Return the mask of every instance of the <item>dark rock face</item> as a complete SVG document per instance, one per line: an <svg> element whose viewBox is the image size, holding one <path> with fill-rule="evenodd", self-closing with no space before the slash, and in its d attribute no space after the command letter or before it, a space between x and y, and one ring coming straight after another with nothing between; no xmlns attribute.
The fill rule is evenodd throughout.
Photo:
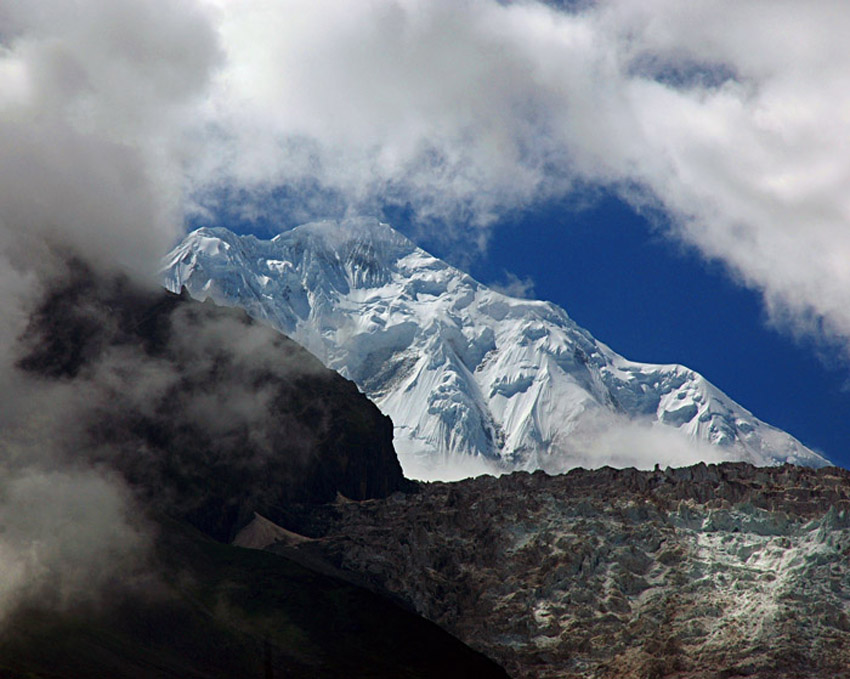
<svg viewBox="0 0 850 679"><path fill-rule="evenodd" d="M105 464L119 470L149 505L190 522L217 539L229 540L255 510L274 519L289 503L329 502L338 494L359 500L386 496L411 484L404 479L392 445L392 423L348 381L322 366L316 358L284 336L254 322L241 311L194 302L186 296L138 289L123 279L100 277L78 262L70 264L68 276L52 290L32 317L20 344L24 348L18 366L47 386L62 390L71 425L61 434L68 457L84 457L87 464Z"/></svg>
<svg viewBox="0 0 850 679"><path fill-rule="evenodd" d="M650 472L606 469L549 477L541 473L423 485L420 494L396 494L382 501L340 502L307 512L285 527L315 539L269 547L274 551L327 562L405 600L412 608L499 662L515 677L633 678L850 677L850 472L834 468L815 470L797 467L759 468L739 463Z"/></svg>

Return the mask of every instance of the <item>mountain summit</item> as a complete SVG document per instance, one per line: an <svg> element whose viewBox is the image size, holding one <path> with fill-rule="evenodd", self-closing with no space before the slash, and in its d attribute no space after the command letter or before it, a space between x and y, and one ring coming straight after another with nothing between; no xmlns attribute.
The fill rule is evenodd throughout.
<svg viewBox="0 0 850 679"><path fill-rule="evenodd" d="M495 291L425 251L387 225L372 219L308 223L269 240L237 235L223 228L201 228L191 233L164 259L163 276L166 287L177 293L185 286L192 296L242 308L303 344L326 365L354 381L395 423L394 443L406 476L447 480L484 472L543 469L554 474L573 467L679 465L702 461L742 460L759 465L791 463L822 467L829 462L788 434L762 422L697 373L683 366L637 363L623 358L572 321L565 311L552 303L510 297Z"/></svg>

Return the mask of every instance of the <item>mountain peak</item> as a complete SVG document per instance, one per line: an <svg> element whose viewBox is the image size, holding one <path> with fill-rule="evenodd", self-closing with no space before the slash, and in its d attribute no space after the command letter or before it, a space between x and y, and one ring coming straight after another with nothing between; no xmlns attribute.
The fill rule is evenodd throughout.
<svg viewBox="0 0 850 679"><path fill-rule="evenodd" d="M185 284L192 295L242 307L302 343L327 365L351 379L395 422L395 447L407 476L448 480L483 472L542 469L556 473L577 466L643 467L740 460L762 465L789 462L819 466L828 462L788 434L763 423L698 374L682 366L642 364L625 359L578 327L563 310L551 303L516 299L497 293L421 249L391 227L371 218L308 223L267 241L211 230L193 232L165 261L165 285L176 292Z"/></svg>
<svg viewBox="0 0 850 679"><path fill-rule="evenodd" d="M307 223L296 227L290 231L281 233L273 238L271 242L279 242L294 237L312 236L323 239L328 245L338 248L354 243L391 244L398 246L407 245L412 249L416 247L412 242L388 224L382 222L374 218L362 217L356 217L339 220L324 220Z"/></svg>

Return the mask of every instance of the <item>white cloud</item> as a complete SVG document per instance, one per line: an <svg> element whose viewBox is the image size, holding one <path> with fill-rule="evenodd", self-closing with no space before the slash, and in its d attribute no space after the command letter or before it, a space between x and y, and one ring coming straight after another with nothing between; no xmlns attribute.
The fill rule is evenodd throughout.
<svg viewBox="0 0 850 679"><path fill-rule="evenodd" d="M0 8L0 227L14 247L6 254L16 266L37 265L38 257L31 254L43 238L92 259L137 271L151 267L158 253L179 233L182 222L182 164L189 149L188 125L193 122L218 56L216 37L207 8L189 1L90 0L73 4L55 0L13 0Z"/></svg>
<svg viewBox="0 0 850 679"><path fill-rule="evenodd" d="M484 223L504 209L523 204L549 182L549 169L559 173L561 146L543 141L541 132L548 124L548 92L534 82L533 65L518 38L544 18L557 16L539 5L522 14L491 2L438 0L430 2L247 2L226 3L221 33L228 62L218 81L212 112L226 149L211 147L216 157L228 159L217 167L225 180L260 186L310 177L345 193L351 202L368 204L374 198L396 197L412 201L421 216L465 218Z"/></svg>
<svg viewBox="0 0 850 679"><path fill-rule="evenodd" d="M217 3L226 63L215 84L205 118L217 139L197 167L196 188L231 183L258 190L310 181L343 195L348 206L365 210L386 199L409 202L420 217L485 226L504 212L571 191L576 181L636 191L674 217L676 233L711 257L724 261L746 284L760 290L777 317L821 319L831 331L849 337L850 232L846 226L850 204L847 198L850 81L849 10L842 2L808 2L604 0L570 14L536 2L499 3L490 0L234 1Z"/></svg>
<svg viewBox="0 0 850 679"><path fill-rule="evenodd" d="M178 233L187 190L199 200L227 186L240 201L267 200L274 187L286 187L290 206L321 213L324 194L333 200L332 210L369 211L387 201L410 205L421 221L439 220L450 236L484 243L488 225L506 213L589 184L627 191L672 215L676 235L725 263L746 285L762 291L774 318L850 338L850 242L849 155L850 109L850 12L845 3L738 0L602 0L569 12L534 1L506 3L489 0L153 0L89 0L71 5L57 0L15 0L0 12L0 223L31 251L33 240L46 236L138 269Z"/></svg>
<svg viewBox="0 0 850 679"><path fill-rule="evenodd" d="M513 297L530 299L534 297L535 291L534 289L535 285L533 280L529 277L521 278L511 272L503 271L504 280L501 282L491 282L487 285L492 289L503 294Z"/></svg>
<svg viewBox="0 0 850 679"><path fill-rule="evenodd" d="M316 213L323 209L316 192L332 197L334 210L368 211L387 201L410 205L421 220L443 220L443 228L472 242L486 242L487 225L509 212L589 184L611 187L652 202L674 217L674 232L710 257L721 260L746 284L763 292L774 318L850 338L850 235L849 162L850 12L845 3L738 0L602 0L569 12L534 1L506 3L493 0L90 0L71 4L57 0L13 0L0 8L0 225L13 234L10 267L45 237L129 268L141 269L178 234L187 191L197 198L228 186L244 202L282 186Z"/></svg>
<svg viewBox="0 0 850 679"><path fill-rule="evenodd" d="M738 79L715 89L676 89L640 77L623 80L633 106L630 115L642 121L641 156L634 159L633 177L648 187L676 218L678 235L698 246L705 255L724 261L747 284L762 291L773 314L800 323L823 318L829 330L850 337L850 316L846 296L850 277L850 231L847 227L850 206L844 190L850 171L845 145L850 119L843 113L848 107L850 49L842 36L850 26L850 11L841 3L772 3L769 9L760 3L689 3L687 11L671 2L648 3L646 10L632 9L632 3L612 3L610 10L624 28L637 28L638 37L624 54L653 53L671 61L689 59L704 63L724 64Z"/></svg>

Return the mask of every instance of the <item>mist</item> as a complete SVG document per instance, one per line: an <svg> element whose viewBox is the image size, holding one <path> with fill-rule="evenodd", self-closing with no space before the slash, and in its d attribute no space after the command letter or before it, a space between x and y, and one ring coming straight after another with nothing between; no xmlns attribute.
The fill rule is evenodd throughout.
<svg viewBox="0 0 850 679"><path fill-rule="evenodd" d="M597 416L581 424L563 444L562 453L542 462L544 469L550 473L563 473L574 467L593 469L605 466L651 470L656 464L665 467L686 467L700 462L713 463L739 459L740 452L733 447L724 448L692 439L677 429L655 422L632 420L614 416Z"/></svg>
<svg viewBox="0 0 850 679"><path fill-rule="evenodd" d="M117 391L131 384L135 393L126 395L133 407L145 408L149 397L176 377L151 361L134 366L127 354L106 356L94 375L45 378L20 366L37 341L31 332L38 307L73 274L68 263L76 260L105 277L122 276L154 291L157 259L182 232L185 159L193 143L188 129L218 59L217 38L204 8L193 2L104 0L79 3L11 1L0 7L0 353L0 470L0 573L0 624L19 606L38 606L56 610L96 602L107 588L127 583L146 568L152 534L125 479L104 462L91 438L92 422ZM91 324L109 327L115 320L107 310L81 307Z"/></svg>
<svg viewBox="0 0 850 679"><path fill-rule="evenodd" d="M46 470L29 467L17 470L4 469L0 486L0 629L8 621L8 617L21 605L40 607L59 612L82 606L98 606L103 604L102 596L112 587L126 587L147 577L145 567L151 537L150 526L129 511L133 505L129 492L120 479L91 470Z"/></svg>
<svg viewBox="0 0 850 679"><path fill-rule="evenodd" d="M529 460L527 471L542 470L551 475L566 473L574 468L595 469L607 466L621 469L628 468L651 470L657 465L664 467L687 467L701 462L712 463L740 460L741 451L733 447L723 448L693 439L676 429L655 422L630 419L613 414L602 413L585 417L569 435L551 444L548 451ZM449 459L439 459L426 455L417 455L414 450L399 450L399 457L406 476L423 481L455 481L484 475L499 476L514 471L515 467L501 464L499 460L480 457L454 455Z"/></svg>

